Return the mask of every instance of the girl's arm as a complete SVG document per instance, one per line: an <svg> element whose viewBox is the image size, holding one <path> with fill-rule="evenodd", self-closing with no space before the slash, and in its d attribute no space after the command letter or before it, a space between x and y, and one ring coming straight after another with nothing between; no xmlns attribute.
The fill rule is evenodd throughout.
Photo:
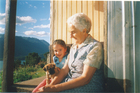
<svg viewBox="0 0 140 93"><path fill-rule="evenodd" d="M58 84L54 82L54 84L57 84L55 85L51 85L43 87L40 92L56 92L63 91L69 89L75 88L85 85L89 83L92 77L96 70L96 68L94 67L92 67L85 65L84 66L83 74L79 77L72 80L64 83Z"/></svg>

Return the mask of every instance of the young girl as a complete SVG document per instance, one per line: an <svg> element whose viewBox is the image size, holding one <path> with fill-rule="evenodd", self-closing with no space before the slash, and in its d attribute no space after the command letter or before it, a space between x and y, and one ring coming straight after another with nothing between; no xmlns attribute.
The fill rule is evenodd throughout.
<svg viewBox="0 0 140 93"><path fill-rule="evenodd" d="M54 55L53 60L57 67L59 67L61 70L64 65L65 61L67 58L68 53L67 52L67 47L64 41L59 39L57 41L56 39L53 43L53 49L55 57Z"/></svg>
<svg viewBox="0 0 140 93"><path fill-rule="evenodd" d="M63 65L64 67L65 61L67 58L68 52L69 54L69 49L66 45L64 41L60 39L58 39L54 41L53 44L53 49L55 57L54 55L53 60L57 67L60 67L58 68L62 69ZM46 79L45 79L31 92L37 92L39 88L45 86L46 84Z"/></svg>

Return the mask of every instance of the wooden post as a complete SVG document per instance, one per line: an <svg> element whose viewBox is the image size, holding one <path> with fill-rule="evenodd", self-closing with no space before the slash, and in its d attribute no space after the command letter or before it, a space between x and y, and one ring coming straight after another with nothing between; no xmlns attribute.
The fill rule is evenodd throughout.
<svg viewBox="0 0 140 93"><path fill-rule="evenodd" d="M2 88L2 92L10 92L12 91L11 87L13 84L13 71L14 57L15 41L15 32L16 16L16 8L17 0L6 0L6 20L5 29L4 44L4 48L3 63L3 75Z"/></svg>

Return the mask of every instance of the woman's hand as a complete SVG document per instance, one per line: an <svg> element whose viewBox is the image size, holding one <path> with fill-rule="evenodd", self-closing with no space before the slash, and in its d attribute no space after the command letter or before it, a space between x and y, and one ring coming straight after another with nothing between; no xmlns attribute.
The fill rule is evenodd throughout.
<svg viewBox="0 0 140 93"><path fill-rule="evenodd" d="M46 85L48 86L44 86L40 88L39 88L37 92L58 92L57 87L56 89L55 85Z"/></svg>

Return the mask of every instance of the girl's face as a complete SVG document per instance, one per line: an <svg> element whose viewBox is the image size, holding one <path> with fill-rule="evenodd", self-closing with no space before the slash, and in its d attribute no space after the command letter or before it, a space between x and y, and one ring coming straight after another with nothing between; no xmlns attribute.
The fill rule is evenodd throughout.
<svg viewBox="0 0 140 93"><path fill-rule="evenodd" d="M63 46L59 44L55 44L54 46L53 44L53 48L55 56L59 58L60 59L61 59L65 56L66 52L67 49L63 47Z"/></svg>

